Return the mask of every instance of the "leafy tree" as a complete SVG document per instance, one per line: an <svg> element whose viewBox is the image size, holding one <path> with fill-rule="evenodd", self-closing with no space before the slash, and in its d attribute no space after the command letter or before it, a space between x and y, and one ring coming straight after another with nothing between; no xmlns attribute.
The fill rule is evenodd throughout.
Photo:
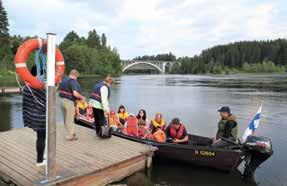
<svg viewBox="0 0 287 186"><path fill-rule="evenodd" d="M101 45L100 38L95 29L91 30L93 31L89 31L88 35L87 42L88 47L93 48L100 49L101 47Z"/></svg>

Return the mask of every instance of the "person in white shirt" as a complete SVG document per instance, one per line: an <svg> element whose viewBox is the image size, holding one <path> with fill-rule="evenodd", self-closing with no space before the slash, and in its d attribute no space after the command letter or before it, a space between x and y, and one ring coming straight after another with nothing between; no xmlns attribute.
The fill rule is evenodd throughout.
<svg viewBox="0 0 287 186"><path fill-rule="evenodd" d="M95 127L97 134L99 134L101 126L108 125L107 121L107 117L110 111L109 107L110 89L110 88L113 83L113 78L109 75L107 75L104 80L96 84L95 85L93 90L90 96L89 103L93 108L93 112L95 120Z"/></svg>

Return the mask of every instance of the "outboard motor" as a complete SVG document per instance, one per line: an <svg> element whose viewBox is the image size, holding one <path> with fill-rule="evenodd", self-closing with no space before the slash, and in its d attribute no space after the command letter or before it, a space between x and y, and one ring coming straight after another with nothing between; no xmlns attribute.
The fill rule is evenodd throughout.
<svg viewBox="0 0 287 186"><path fill-rule="evenodd" d="M243 175L244 179L248 179L253 180L254 178L254 174L257 167L262 163L268 159L273 153L271 141L269 138L261 136L249 136L246 141L243 145L246 155L245 158L246 163L245 165L245 169Z"/></svg>

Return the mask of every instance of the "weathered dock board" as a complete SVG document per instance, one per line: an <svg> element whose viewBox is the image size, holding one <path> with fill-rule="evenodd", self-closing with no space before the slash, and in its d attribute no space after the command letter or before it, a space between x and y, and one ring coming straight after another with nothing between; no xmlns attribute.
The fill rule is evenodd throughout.
<svg viewBox="0 0 287 186"><path fill-rule="evenodd" d="M22 91L22 89L18 87L0 87L0 94L6 94L17 93L21 93Z"/></svg>
<svg viewBox="0 0 287 186"><path fill-rule="evenodd" d="M103 185L120 180L130 175L135 172L145 168L147 159L153 152L155 148L122 139L114 136L110 139L100 139L95 135L95 131L81 126L76 126L78 138L80 139L76 141L64 141L65 132L63 125L58 125L57 130L57 144L56 149L57 174L61 177L56 181L56 185ZM35 133L30 129L24 128L0 133L0 174L5 180L9 180L18 185L30 186L31 185L41 185L39 181L44 179L36 168Z"/></svg>

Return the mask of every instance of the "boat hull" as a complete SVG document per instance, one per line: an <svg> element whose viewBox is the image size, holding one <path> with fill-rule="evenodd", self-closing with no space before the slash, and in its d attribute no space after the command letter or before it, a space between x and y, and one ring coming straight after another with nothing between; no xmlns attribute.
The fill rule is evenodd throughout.
<svg viewBox="0 0 287 186"><path fill-rule="evenodd" d="M128 136L124 134L113 132L113 135L130 140L145 144L154 146L159 149L154 153L156 158L173 160L188 163L193 165L214 168L220 170L227 171L231 171L237 168L239 164L243 161L243 152L239 149L224 149L214 148L207 146L202 146L203 142L211 139L199 136L191 135L190 136L191 139L197 139L196 143L192 144L183 144L163 143L159 143L147 140L143 140L135 137ZM199 142L200 144L195 144Z"/></svg>

